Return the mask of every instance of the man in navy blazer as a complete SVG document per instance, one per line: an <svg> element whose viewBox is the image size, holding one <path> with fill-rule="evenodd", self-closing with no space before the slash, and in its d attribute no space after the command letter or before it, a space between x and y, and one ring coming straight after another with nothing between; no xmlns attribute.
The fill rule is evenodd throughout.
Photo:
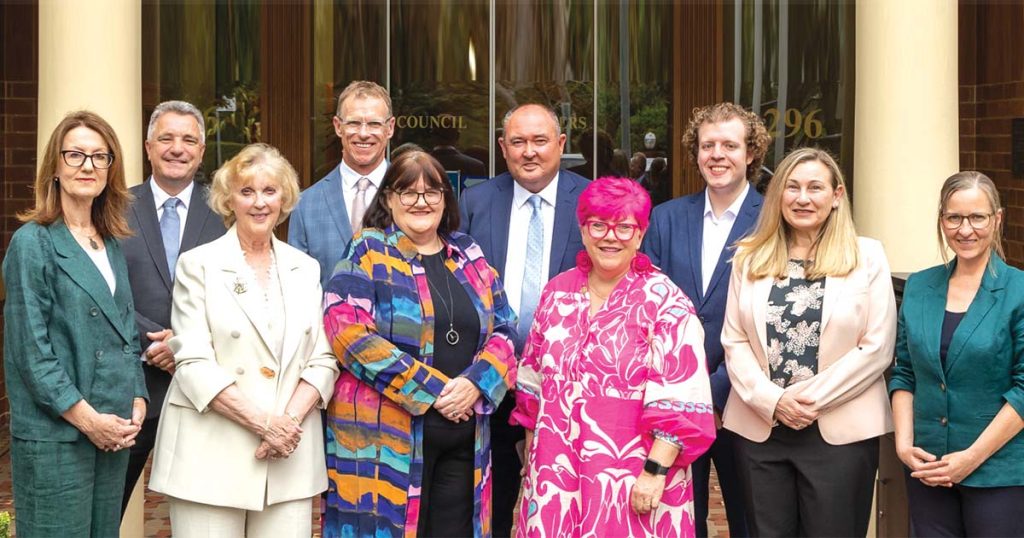
<svg viewBox="0 0 1024 538"><path fill-rule="evenodd" d="M696 110L683 139L685 150L695 162L707 187L700 192L663 203L654 209L642 249L657 267L669 276L692 300L705 332L705 350L716 416L717 438L710 450L692 464L696 535L706 538L710 465L713 460L723 494L731 537L748 536L742 488L733 454L733 434L721 428L721 417L730 389L730 384L720 337L725 313L731 269L732 245L752 229L760 211L763 198L748 181L757 177L770 140L768 133L757 115L731 103L721 103Z"/></svg>
<svg viewBox="0 0 1024 538"><path fill-rule="evenodd" d="M576 255L583 247L575 213L579 196L588 181L574 173L559 169L566 136L561 132L557 116L550 108L537 104L522 104L509 111L503 121L503 137L498 141L510 171L464 191L460 203L462 231L472 236L481 247L487 260L501 276L510 305L520 314L516 352L521 353L521 343L529 329L529 321L523 321L523 307L530 313L536 305L524 305L523 300L534 295L526 291L526 265L541 266L539 286L543 286L550 278L575 266ZM493 495L492 528L494 537L510 536L514 506L519 494L521 464L516 444L525 437L523 428L508 424L515 398L508 394L491 419ZM529 200L535 196L540 198L538 209L545 233L542 259L528 259L527 250L534 209Z"/></svg>
<svg viewBox="0 0 1024 538"><path fill-rule="evenodd" d="M304 191L289 220L288 243L316 259L320 265L321 286L325 286L332 275L335 266L342 258L353 236L361 227L362 217L374 198L388 165L385 157L388 143L394 132L395 123L390 95L386 89L375 83L367 81L353 81L339 94L336 114L332 120L335 132L341 141L343 154L341 163L322 179Z"/></svg>
<svg viewBox="0 0 1024 538"><path fill-rule="evenodd" d="M151 116L144 145L153 173L149 180L130 189L134 198L128 215L128 224L135 234L122 241L135 308L135 321L145 360L143 370L150 399L146 419L130 453L122 505L122 515L152 449L162 406L174 370L174 357L166 342L173 335L170 328L171 305L174 280L164 243L160 223L165 211L164 204L173 197L180 201L171 203L176 207L179 244L173 246L178 254L220 237L226 232L222 219L213 213L206 203L206 187L195 183L194 178L203 157L205 146L205 133L202 113L194 106L184 101L168 101L158 105Z"/></svg>

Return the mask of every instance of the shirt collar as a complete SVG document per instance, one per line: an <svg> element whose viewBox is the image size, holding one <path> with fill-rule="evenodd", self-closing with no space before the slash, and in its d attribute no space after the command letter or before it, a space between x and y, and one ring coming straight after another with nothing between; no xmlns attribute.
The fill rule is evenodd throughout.
<svg viewBox="0 0 1024 538"><path fill-rule="evenodd" d="M389 164L386 159L381 161L375 169L365 176L355 171L343 160L339 165L339 172L342 178L343 188L347 190L351 189L354 190L358 181L362 177L367 177L375 189L379 187Z"/></svg>
<svg viewBox="0 0 1024 538"><path fill-rule="evenodd" d="M560 173L556 173L556 175L548 185L537 194L550 206L554 207L556 202L559 177ZM534 194L523 187L518 182L514 182L513 207L521 208L528 203L528 199Z"/></svg>
<svg viewBox="0 0 1024 538"><path fill-rule="evenodd" d="M156 209L161 208L168 198L173 197L161 188L157 182L150 175L150 183ZM195 183L194 181L190 181L186 187L179 193L175 197L179 199L187 211L191 200L192 193Z"/></svg>
<svg viewBox="0 0 1024 538"><path fill-rule="evenodd" d="M727 214L734 218L737 216L749 191L750 187L749 182L745 182L743 192L734 201L722 214L719 219L724 218ZM710 216L715 219L707 187L704 192L704 205L705 209L704 214L705 218Z"/></svg>

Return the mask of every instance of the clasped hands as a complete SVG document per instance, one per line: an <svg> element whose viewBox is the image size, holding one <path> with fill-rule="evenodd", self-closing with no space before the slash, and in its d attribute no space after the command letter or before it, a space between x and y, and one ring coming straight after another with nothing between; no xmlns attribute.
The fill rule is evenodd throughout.
<svg viewBox="0 0 1024 538"><path fill-rule="evenodd" d="M816 402L810 398L802 395L794 394L787 389L777 403L774 414L774 418L786 426L795 430L800 430L808 426L818 419L820 413L812 408Z"/></svg>
<svg viewBox="0 0 1024 538"><path fill-rule="evenodd" d="M935 487L950 487L961 482L975 470L983 462L970 448L944 455L941 459L930 453L918 447L898 442L896 448L898 457L911 471L911 477L918 479L925 485Z"/></svg>
<svg viewBox="0 0 1024 538"><path fill-rule="evenodd" d="M146 399L136 397L133 401L132 419L123 418L113 414L101 413L95 414L90 421L90 425L84 432L92 443L99 448L107 452L117 451L134 446L146 414Z"/></svg>
<svg viewBox="0 0 1024 538"><path fill-rule="evenodd" d="M445 385L433 406L441 415L453 422L458 423L470 420L474 413L473 407L480 395L479 389L468 379L462 376L453 378Z"/></svg>
<svg viewBox="0 0 1024 538"><path fill-rule="evenodd" d="M268 458L287 458L294 452L300 441L303 430L299 424L289 416L285 415L268 417L262 436L262 440L255 453L255 457L260 460Z"/></svg>

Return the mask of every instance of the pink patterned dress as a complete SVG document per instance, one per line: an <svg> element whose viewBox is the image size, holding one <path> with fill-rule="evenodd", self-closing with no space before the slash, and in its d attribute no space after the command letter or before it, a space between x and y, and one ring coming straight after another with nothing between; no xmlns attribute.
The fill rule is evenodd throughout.
<svg viewBox="0 0 1024 538"><path fill-rule="evenodd" d="M516 533L519 537L665 537L694 535L690 463L707 450L715 437L714 415L703 349L703 330L689 299L670 279L655 270L639 272L632 270L620 281L600 310L591 319L586 272L576 267L552 279L544 289L519 368L515 410L511 421L534 431ZM647 516L638 516L630 509L630 492L642 470L648 451L657 436L682 448L668 475L660 507Z"/></svg>

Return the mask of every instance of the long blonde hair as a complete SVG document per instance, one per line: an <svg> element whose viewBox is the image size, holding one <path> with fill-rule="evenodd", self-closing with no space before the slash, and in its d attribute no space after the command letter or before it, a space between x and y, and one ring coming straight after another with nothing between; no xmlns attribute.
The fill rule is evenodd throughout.
<svg viewBox="0 0 1024 538"><path fill-rule="evenodd" d="M990 247L1001 259L1005 260L1005 255L1002 243L1001 221L997 224L995 220L1002 209L999 192L994 183L987 175L977 171L961 171L947 178L943 184L940 193L940 199L936 224L941 256L947 265L951 262L948 253L948 246L942 225L942 218L951 197L957 192L977 188L985 194L989 202L992 213L993 225L992 242Z"/></svg>
<svg viewBox="0 0 1024 538"><path fill-rule="evenodd" d="M833 209L822 226L811 250L816 249L814 259L805 266L805 274L808 279L818 279L828 276L846 276L858 266L859 252L856 232L853 222L851 208L842 173L834 158L826 151L816 148L799 148L789 153L780 163L768 186L763 206L755 228L749 236L738 242L734 264L747 270L750 279L758 279L768 277L783 278L787 277L788 247L793 232L782 216L782 199L786 183L795 168L801 164L813 161L818 161L830 171L833 190L842 186L844 190L837 207Z"/></svg>

